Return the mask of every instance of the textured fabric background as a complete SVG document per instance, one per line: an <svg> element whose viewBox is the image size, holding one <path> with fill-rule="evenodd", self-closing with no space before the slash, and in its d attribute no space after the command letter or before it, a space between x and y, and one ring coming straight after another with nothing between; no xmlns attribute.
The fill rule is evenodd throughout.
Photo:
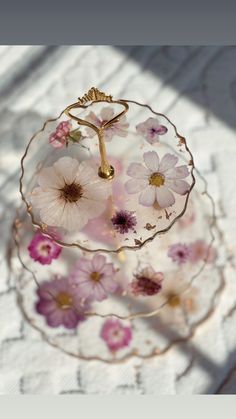
<svg viewBox="0 0 236 419"><path fill-rule="evenodd" d="M0 293L0 394L15 394L19 393L62 394L85 393L96 394L112 393L121 394L186 394L211 393L236 393L236 273L234 268L236 239L236 192L235 184L236 146L236 47L126 47L92 46L51 47L39 46L1 46L0 51L0 197L1 236L0 245L1 258ZM191 341L174 347L166 354L151 360L142 361L134 359L122 365L108 365L98 362L83 362L66 356L41 341L39 335L24 322L16 304L13 278L9 276L6 261L6 248L9 238L9 228L16 204L20 202L18 190L19 161L28 140L47 117L54 117L66 106L87 91L93 85L116 97L133 99L153 105L154 109L169 116L188 140L189 145L195 156L195 162L209 183L209 190L215 199L220 226L225 234L229 257L225 264L225 275L226 285L213 316L199 328Z"/></svg>

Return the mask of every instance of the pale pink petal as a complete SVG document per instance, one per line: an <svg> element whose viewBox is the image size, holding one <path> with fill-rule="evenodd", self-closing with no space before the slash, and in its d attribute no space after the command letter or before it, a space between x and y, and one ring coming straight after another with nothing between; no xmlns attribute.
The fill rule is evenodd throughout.
<svg viewBox="0 0 236 419"><path fill-rule="evenodd" d="M55 163L54 163L53 167L57 175L63 179L64 179L64 183L71 184L74 180L76 176L79 164L78 160L74 159L70 157L66 156L61 158Z"/></svg>
<svg viewBox="0 0 236 419"><path fill-rule="evenodd" d="M85 272L88 274L90 274L92 271L92 265L91 260L81 257L78 262L77 265L78 269Z"/></svg>
<svg viewBox="0 0 236 419"><path fill-rule="evenodd" d="M142 191L139 197L139 203L145 206L149 207L153 205L155 201L156 197L156 188L153 186L149 186L143 191Z"/></svg>
<svg viewBox="0 0 236 419"><path fill-rule="evenodd" d="M178 161L178 157L172 154L168 153L164 155L164 156L161 160L159 170L161 173L167 171L169 169L170 169L175 166Z"/></svg>
<svg viewBox="0 0 236 419"><path fill-rule="evenodd" d="M105 107L101 110L100 114L102 121L108 121L112 119L115 115L114 114L114 110L110 107Z"/></svg>
<svg viewBox="0 0 236 419"><path fill-rule="evenodd" d="M143 179L129 179L125 184L126 191L131 194L139 192L148 186L148 181Z"/></svg>
<svg viewBox="0 0 236 419"><path fill-rule="evenodd" d="M141 179L149 176L150 175L150 171L140 163L131 163L127 171L127 175L129 175L129 176L137 179Z"/></svg>
<svg viewBox="0 0 236 419"><path fill-rule="evenodd" d="M79 284L78 285L77 291L81 298L88 298L90 296L92 297L94 293L94 285L93 281L89 280L88 280L84 282Z"/></svg>
<svg viewBox="0 0 236 419"><path fill-rule="evenodd" d="M95 113L91 111L86 117L86 120L92 124L98 127L102 126L101 125L101 122L99 118L95 115ZM90 129L95 136L96 132L91 129Z"/></svg>
<svg viewBox="0 0 236 419"><path fill-rule="evenodd" d="M93 200L92 198L88 198L85 196L86 197L80 199L76 204L78 209L78 213L81 215L86 215L87 220L98 216L104 211L107 203L104 199L104 201L99 201L95 199Z"/></svg>
<svg viewBox="0 0 236 419"><path fill-rule="evenodd" d="M104 289L107 293L112 293L116 291L118 287L118 285L113 279L109 278L104 278L101 280L101 284Z"/></svg>
<svg viewBox="0 0 236 419"><path fill-rule="evenodd" d="M172 179L174 180L166 180L165 183L166 186L175 192L181 195L185 195L189 190L190 186L189 185L186 181L182 180L176 180Z"/></svg>
<svg viewBox="0 0 236 419"><path fill-rule="evenodd" d="M43 169L42 169L39 174L37 180L39 185L43 187L49 188L51 187L60 189L64 184L63 178L57 174L53 167L48 167Z"/></svg>
<svg viewBox="0 0 236 419"><path fill-rule="evenodd" d="M115 272L114 267L112 263L106 263L104 267L102 269L101 273L108 277L113 277L113 276Z"/></svg>
<svg viewBox="0 0 236 419"><path fill-rule="evenodd" d="M164 186L161 186L156 188L156 199L158 203L161 208L166 208L174 204L175 203L175 199L173 194Z"/></svg>
<svg viewBox="0 0 236 419"><path fill-rule="evenodd" d="M187 165L182 165L166 171L165 176L167 178L178 179L182 179L188 176L189 175L189 171Z"/></svg>
<svg viewBox="0 0 236 419"><path fill-rule="evenodd" d="M100 301L104 300L107 296L107 295L102 286L100 283L99 283L95 284L95 285L93 289L93 294L92 294L94 299L98 301Z"/></svg>
<svg viewBox="0 0 236 419"><path fill-rule="evenodd" d="M100 271L103 267L106 261L106 260L105 256L97 254L93 257L93 258L91 262L92 262L92 266L94 271L100 272Z"/></svg>
<svg viewBox="0 0 236 419"><path fill-rule="evenodd" d="M159 158L158 154L154 151L151 151L144 153L143 158L145 163L148 168L149 169L153 172L157 172L159 169Z"/></svg>
<svg viewBox="0 0 236 419"><path fill-rule="evenodd" d="M98 177L97 173L94 169L93 167L88 166L88 162L86 161L84 161L79 164L76 175L74 181L74 182L78 182L81 186L86 185L94 181L98 181Z"/></svg>

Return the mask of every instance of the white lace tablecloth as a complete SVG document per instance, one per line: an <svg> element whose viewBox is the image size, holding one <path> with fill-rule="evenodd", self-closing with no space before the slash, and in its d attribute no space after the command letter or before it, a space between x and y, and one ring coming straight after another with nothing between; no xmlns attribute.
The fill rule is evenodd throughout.
<svg viewBox="0 0 236 419"><path fill-rule="evenodd" d="M1 143L0 162L1 271L0 280L0 393L92 394L114 393L119 394L173 394L236 393L236 272L234 268L236 249L236 198L235 177L236 155L236 47L131 47L89 46L54 47L36 46L0 46L0 139ZM220 226L224 231L229 254L225 267L226 285L213 315L198 330L190 342L173 347L167 354L145 361L134 359L121 365L108 365L98 362L84 362L65 355L41 341L39 335L23 321L15 300L14 279L9 276L6 260L6 251L14 209L20 198L18 191L19 161L28 140L35 131L41 127L43 121L58 114L63 108L87 91L93 85L116 97L132 99L151 104L156 110L169 116L188 140L189 145L195 156L195 162L209 183L209 190L215 199Z"/></svg>

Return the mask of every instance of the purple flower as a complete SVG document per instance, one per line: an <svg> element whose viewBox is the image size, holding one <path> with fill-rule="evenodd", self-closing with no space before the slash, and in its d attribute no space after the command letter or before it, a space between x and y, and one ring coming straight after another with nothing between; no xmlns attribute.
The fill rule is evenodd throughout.
<svg viewBox="0 0 236 419"><path fill-rule="evenodd" d="M45 316L47 324L51 327L58 327L62 325L66 328L71 329L77 327L78 323L85 319L83 313L89 309L88 301L82 304L81 299L69 283L68 278L60 278L43 282L38 289L37 292L39 298L36 304L36 311L41 315Z"/></svg>
<svg viewBox="0 0 236 419"><path fill-rule="evenodd" d="M171 191L184 196L189 190L190 186L187 182L183 180L185 178L190 174L186 165L175 167L178 161L178 157L169 153L165 154L161 160L155 151L145 152L143 156L145 166L140 163L131 163L126 173L132 178L125 183L126 191L130 194L135 194L141 192L139 196L139 204L149 207L152 206L156 201L161 208L167 208L175 203L175 197Z"/></svg>
<svg viewBox="0 0 236 419"><path fill-rule="evenodd" d="M168 254L168 255L172 260L172 261L177 263L179 265L186 263L189 259L190 255L190 250L188 246L184 244L178 243L169 247Z"/></svg>
<svg viewBox="0 0 236 419"><path fill-rule="evenodd" d="M150 117L144 122L137 125L136 128L137 132L143 136L150 144L153 144L159 141L159 136L164 134L168 131L166 127L160 124L159 123L157 119L155 118Z"/></svg>
<svg viewBox="0 0 236 419"><path fill-rule="evenodd" d="M31 241L28 247L28 250L31 258L40 263L43 265L47 264L51 264L52 260L58 258L61 252L62 248L59 246L51 239L38 232L37 232Z"/></svg>
<svg viewBox="0 0 236 419"><path fill-rule="evenodd" d="M150 267L148 267L143 269L140 273L136 274L134 280L131 282L130 287L131 292L136 296L151 296L155 295L161 291L162 287L162 282L164 277L162 272L156 272Z"/></svg>
<svg viewBox="0 0 236 419"><path fill-rule="evenodd" d="M50 135L49 139L49 143L55 148L63 148L66 144L66 142L70 132L72 126L70 121L62 121L56 128L54 132Z"/></svg>
<svg viewBox="0 0 236 419"><path fill-rule="evenodd" d="M131 230L134 230L134 227L137 223L136 217L131 212L124 210L119 210L121 211L117 211L113 217L112 216L111 221L116 231L117 230L120 234L124 234L127 233Z"/></svg>
<svg viewBox="0 0 236 419"><path fill-rule="evenodd" d="M107 298L108 294L116 291L118 286L117 282L113 279L115 274L114 264L110 263L106 263L106 258L102 255L96 254L92 259L80 258L74 270L71 274L69 280L72 285L76 287L77 291L82 298L89 298L94 300L101 301Z"/></svg>
<svg viewBox="0 0 236 419"><path fill-rule="evenodd" d="M101 337L106 343L110 351L114 352L129 345L132 338L132 332L131 327L127 326L124 326L121 321L117 320L113 320L111 319L105 321L102 327L100 335Z"/></svg>

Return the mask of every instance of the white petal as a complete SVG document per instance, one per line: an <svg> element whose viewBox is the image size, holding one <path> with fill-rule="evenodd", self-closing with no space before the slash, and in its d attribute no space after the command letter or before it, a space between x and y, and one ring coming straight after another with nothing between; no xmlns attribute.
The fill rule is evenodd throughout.
<svg viewBox="0 0 236 419"><path fill-rule="evenodd" d="M52 202L48 205L41 208L40 213L41 221L50 226L61 226L61 220L65 205L66 204L62 202L64 201L59 202L57 200L54 202Z"/></svg>
<svg viewBox="0 0 236 419"><path fill-rule="evenodd" d="M173 194L164 186L162 186L156 188L156 199L158 203L161 208L166 208L174 204L175 203L175 199Z"/></svg>
<svg viewBox="0 0 236 419"><path fill-rule="evenodd" d="M88 184L92 183L91 182L99 180L98 177L98 175L94 168L90 166L90 164L86 161L84 161L79 164L75 179L75 182L77 182L81 184L82 186Z"/></svg>
<svg viewBox="0 0 236 419"><path fill-rule="evenodd" d="M53 166L56 173L57 173L60 178L64 179L65 183L70 184L73 182L76 176L78 169L79 163L77 160L70 157L61 157Z"/></svg>
<svg viewBox="0 0 236 419"><path fill-rule="evenodd" d="M76 203L79 213L85 213L88 220L92 218L97 217L105 210L107 203L107 201L101 201L84 198L82 198Z"/></svg>
<svg viewBox="0 0 236 419"><path fill-rule="evenodd" d="M144 188L148 186L148 181L143 179L129 179L125 184L126 191L131 194L139 192L144 189Z"/></svg>
<svg viewBox="0 0 236 419"><path fill-rule="evenodd" d="M37 187L32 191L30 199L33 205L37 208L42 208L47 207L52 203L56 201L60 201L60 191L51 189L50 188L46 189L39 187Z"/></svg>
<svg viewBox="0 0 236 419"><path fill-rule="evenodd" d="M49 167L42 169L38 176L37 180L39 185L43 187L49 187L61 189L64 185L64 182L62 177L58 175L54 169L54 167Z"/></svg>
<svg viewBox="0 0 236 419"><path fill-rule="evenodd" d="M166 171L165 176L166 178L177 179L182 179L188 176L189 175L189 171L187 165L182 165Z"/></svg>
<svg viewBox="0 0 236 419"><path fill-rule="evenodd" d="M96 182L92 183L89 186L88 184L82 189L84 189L83 196L94 201L95 200L103 200L108 198L112 191L111 188L111 183L108 181L97 180Z"/></svg>
<svg viewBox="0 0 236 419"><path fill-rule="evenodd" d="M149 207L153 205L155 201L156 195L155 187L153 186L149 186L140 194L139 199L139 203L145 206Z"/></svg>
<svg viewBox="0 0 236 419"><path fill-rule="evenodd" d="M134 178L139 179L144 178L149 176L150 174L149 170L140 163L131 163L129 167L128 166L127 175L128 175Z"/></svg>
<svg viewBox="0 0 236 419"><path fill-rule="evenodd" d="M81 211L76 204L77 203L67 203L61 217L60 224L64 228L69 231L75 231L80 230L87 224L88 220L88 215L85 211Z"/></svg>
<svg viewBox="0 0 236 419"><path fill-rule="evenodd" d="M166 180L165 185L169 188L171 189L175 192L181 195L183 195L187 193L190 187L190 186L186 181L182 180Z"/></svg>
<svg viewBox="0 0 236 419"><path fill-rule="evenodd" d="M161 173L164 172L169 169L175 166L178 161L178 157L175 155L168 153L164 155L164 156L161 160L159 170Z"/></svg>
<svg viewBox="0 0 236 419"><path fill-rule="evenodd" d="M149 169L153 172L157 172L159 169L159 158L158 154L154 151L151 151L144 153L143 158L145 163L148 168Z"/></svg>

